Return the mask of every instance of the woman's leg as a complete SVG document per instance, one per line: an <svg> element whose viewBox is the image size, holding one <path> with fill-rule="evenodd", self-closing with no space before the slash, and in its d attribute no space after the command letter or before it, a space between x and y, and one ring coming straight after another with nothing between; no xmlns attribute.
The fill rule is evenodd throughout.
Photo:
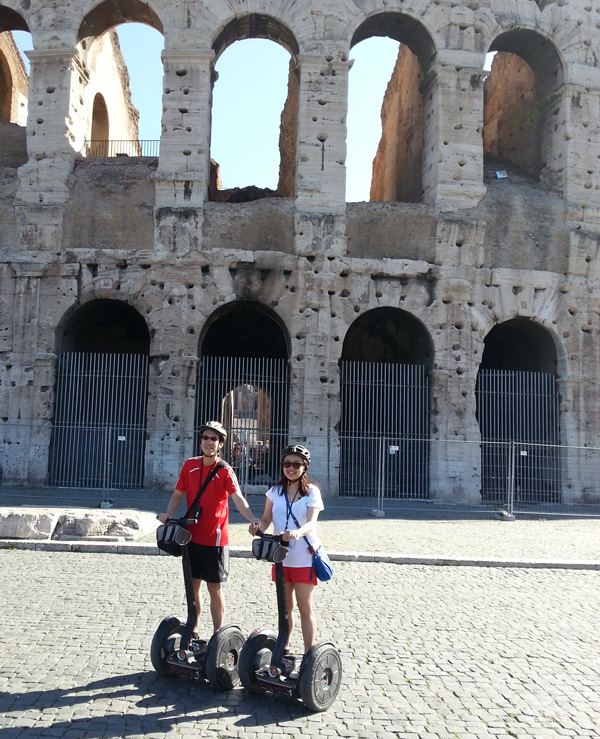
<svg viewBox="0 0 600 739"><path fill-rule="evenodd" d="M289 646L294 626L294 619L293 615L294 603L294 591L295 585L294 583L286 582L285 584L286 604L288 616L288 620L289 632L287 641L285 646L286 650Z"/></svg>
<svg viewBox="0 0 600 739"><path fill-rule="evenodd" d="M306 583L295 583L296 600L300 614L301 628L303 637L305 653L313 646L316 640L316 622L312 608L312 596L315 585Z"/></svg>

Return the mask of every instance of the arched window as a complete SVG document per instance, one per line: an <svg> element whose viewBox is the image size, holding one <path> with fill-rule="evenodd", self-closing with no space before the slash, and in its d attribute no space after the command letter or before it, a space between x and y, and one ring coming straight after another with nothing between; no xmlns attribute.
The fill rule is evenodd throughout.
<svg viewBox="0 0 600 739"><path fill-rule="evenodd" d="M269 197L294 197L299 84L297 59L298 45L290 30L274 19L255 13L238 18L223 29L214 43L216 80L213 92L211 146L211 179L209 193L211 200L230 203L243 202Z"/></svg>
<svg viewBox="0 0 600 739"><path fill-rule="evenodd" d="M514 167L521 172L542 180L550 186L554 185L552 172L555 168L556 145L553 129L553 113L559 104L551 105L551 97L563 83L562 63L552 42L534 31L517 29L498 36L490 47L490 52L496 52L490 72L484 83L484 158L488 171L499 171Z"/></svg>
<svg viewBox="0 0 600 739"><path fill-rule="evenodd" d="M430 67L435 51L432 39L420 23L407 15L392 13L382 13L371 17L356 30L352 40L352 47L362 43L369 46L364 54L357 48L357 61L350 72L349 83L349 130L347 165L347 200L421 202L423 198L424 117L429 104L421 91L421 84ZM377 37L385 37L400 44L393 63L387 70L388 83L380 109L371 112L381 117L381 139L374 155L368 197L357 198L360 186L353 182L355 162L359 158L364 139L368 140L370 133L364 126L370 126L363 111L364 99L354 99L354 86L364 68L371 75L378 65L378 52L386 53L386 49Z"/></svg>
<svg viewBox="0 0 600 739"><path fill-rule="evenodd" d="M14 124L24 127L27 121L28 101L28 68L20 51L17 38L21 45L28 49L32 49L31 36L28 32L15 30L14 32L6 31L0 32L0 121ZM0 11L0 29L2 27Z"/></svg>
<svg viewBox="0 0 600 739"><path fill-rule="evenodd" d="M84 125L85 145L82 150L86 156L158 156L162 106L162 65L160 53L164 44L162 21L149 6L137 0L126 0L122 3L111 0L105 0L90 11L81 24L78 35L78 53L88 72L88 78L82 93L86 118Z"/></svg>
<svg viewBox="0 0 600 739"><path fill-rule="evenodd" d="M104 97L99 93L94 97L90 147L90 156L104 157L108 156L110 134L108 111Z"/></svg>

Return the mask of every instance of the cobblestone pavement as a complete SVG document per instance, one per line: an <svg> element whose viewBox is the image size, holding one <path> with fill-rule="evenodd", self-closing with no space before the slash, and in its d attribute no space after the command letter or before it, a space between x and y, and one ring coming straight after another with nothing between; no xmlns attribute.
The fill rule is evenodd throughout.
<svg viewBox="0 0 600 739"><path fill-rule="evenodd" d="M482 559L539 560L569 562L578 561L600 561L600 520L587 518L518 518L514 521L495 520L478 517L468 519L403 517L388 515L384 518L374 518L366 509L350 510L330 505L319 518L318 528L320 537L329 550L341 552L354 552L393 555L458 558L478 560ZM231 546L249 548L247 526L237 512L232 511ZM253 497L251 501L255 513L261 515L263 501Z"/></svg>
<svg viewBox="0 0 600 739"><path fill-rule="evenodd" d="M385 563L336 562L334 580L319 587L315 596L320 638L333 641L341 651L344 670L343 687L329 711L312 715L298 702L245 693L240 687L226 694L182 678L161 678L152 670L149 654L151 638L162 617L184 612L179 560L163 557L2 549L0 555L3 578L0 601L0 736L4 739L64 738L71 739L193 737L228 739L258 735L269 738L282 736L429 739L556 739L600 736L600 615L600 572L580 570L410 566ZM228 622L239 624L246 634L256 627L275 627L274 594L266 563L235 558L227 591Z"/></svg>

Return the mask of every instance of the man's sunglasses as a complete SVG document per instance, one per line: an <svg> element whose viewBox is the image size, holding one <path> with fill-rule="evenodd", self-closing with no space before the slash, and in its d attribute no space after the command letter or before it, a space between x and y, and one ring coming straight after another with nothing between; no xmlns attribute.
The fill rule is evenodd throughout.
<svg viewBox="0 0 600 739"><path fill-rule="evenodd" d="M213 441L217 442L220 440L219 437L214 436L202 435L201 439L204 441Z"/></svg>
<svg viewBox="0 0 600 739"><path fill-rule="evenodd" d="M282 464L283 468L287 469L292 468L296 470L300 469L303 465L303 463L301 462L296 462L284 461Z"/></svg>

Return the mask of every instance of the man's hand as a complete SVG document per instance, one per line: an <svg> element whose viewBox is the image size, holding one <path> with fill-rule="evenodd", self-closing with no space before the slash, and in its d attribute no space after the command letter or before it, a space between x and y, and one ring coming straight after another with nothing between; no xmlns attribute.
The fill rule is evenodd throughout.
<svg viewBox="0 0 600 739"><path fill-rule="evenodd" d="M262 525L261 527L262 521L257 518L253 519L249 526L249 534L254 535L259 531L263 532L263 530Z"/></svg>

